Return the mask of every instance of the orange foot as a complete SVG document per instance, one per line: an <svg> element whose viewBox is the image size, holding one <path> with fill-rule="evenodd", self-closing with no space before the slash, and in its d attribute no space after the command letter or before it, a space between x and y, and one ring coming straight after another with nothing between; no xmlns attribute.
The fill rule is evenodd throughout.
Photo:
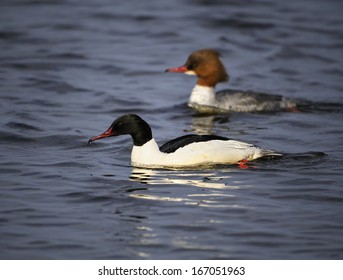
<svg viewBox="0 0 343 280"><path fill-rule="evenodd" d="M248 163L247 165L247 160L245 159L242 160L238 162L238 167L242 169L248 169L249 167Z"/></svg>
<svg viewBox="0 0 343 280"><path fill-rule="evenodd" d="M302 112L296 107L290 107L286 109L288 110L286 111L291 112L297 113Z"/></svg>

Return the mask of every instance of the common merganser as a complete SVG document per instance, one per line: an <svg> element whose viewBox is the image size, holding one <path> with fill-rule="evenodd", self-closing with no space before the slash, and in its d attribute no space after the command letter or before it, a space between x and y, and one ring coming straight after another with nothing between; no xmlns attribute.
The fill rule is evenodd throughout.
<svg viewBox="0 0 343 280"><path fill-rule="evenodd" d="M249 161L263 157L280 157L280 154L270 150L266 150L254 145L214 135L185 135L172 140L166 143L159 148L152 135L151 129L147 122L134 113L122 116L115 120L107 130L98 136L91 138L88 143L107 137L129 134L133 140L133 147L131 155L131 164L137 167L160 168L184 168L206 166L206 167L221 164L239 164L242 162Z"/></svg>
<svg viewBox="0 0 343 280"><path fill-rule="evenodd" d="M198 111L203 112L243 112L266 111L278 111L283 110L296 111L297 103L306 102L303 100L298 100L287 98L282 96L256 92L228 89L215 92L215 86L219 83L224 82L229 80L229 76L220 58L220 53L212 49L202 49L194 52L189 56L185 64L179 67L166 69L165 72L179 72L197 76L197 81L196 85L193 89L189 100L188 105Z"/></svg>

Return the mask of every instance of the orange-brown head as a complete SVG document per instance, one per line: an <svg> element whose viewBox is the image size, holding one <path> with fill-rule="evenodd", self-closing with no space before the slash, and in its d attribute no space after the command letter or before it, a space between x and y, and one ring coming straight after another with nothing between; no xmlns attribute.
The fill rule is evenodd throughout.
<svg viewBox="0 0 343 280"><path fill-rule="evenodd" d="M215 87L217 83L228 81L229 77L226 71L225 67L220 59L220 54L218 51L211 49L202 49L194 52L189 56L186 62L183 66L175 68L170 68L165 71L168 72L180 72L191 75L196 75L198 79L197 80L197 84L202 86Z"/></svg>

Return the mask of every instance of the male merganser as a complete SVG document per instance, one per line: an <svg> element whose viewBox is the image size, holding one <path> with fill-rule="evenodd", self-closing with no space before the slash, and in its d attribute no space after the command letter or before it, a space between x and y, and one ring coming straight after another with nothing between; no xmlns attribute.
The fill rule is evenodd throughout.
<svg viewBox="0 0 343 280"><path fill-rule="evenodd" d="M87 142L89 143L102 138L128 134L133 138L133 147L131 155L131 165L138 167L161 168L178 168L206 166L206 167L221 164L235 164L252 160L263 157L280 157L281 155L273 151L263 149L257 146L219 136L211 135L185 135L172 140L166 143L159 148L152 135L151 128L143 119L136 115L132 114L122 116L115 120L107 130L98 136L92 138Z"/></svg>
<svg viewBox="0 0 343 280"><path fill-rule="evenodd" d="M165 72L179 72L197 76L197 83L191 94L188 105L198 111L203 112L243 112L266 111L278 111L282 110L297 111L296 107L298 102L305 102L288 98L282 96L256 92L235 90L232 89L222 90L216 93L215 90L217 83L228 81L229 77L223 64L220 59L220 54L216 50L210 49L202 49L194 52L189 56L185 64L179 67L166 69Z"/></svg>

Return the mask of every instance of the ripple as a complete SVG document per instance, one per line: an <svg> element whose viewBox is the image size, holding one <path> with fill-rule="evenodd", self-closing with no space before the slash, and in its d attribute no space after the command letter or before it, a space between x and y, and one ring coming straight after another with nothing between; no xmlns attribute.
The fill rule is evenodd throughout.
<svg viewBox="0 0 343 280"><path fill-rule="evenodd" d="M290 59L294 60L299 59L305 60L304 59L316 60L321 61L327 63L335 63L335 60L324 56L323 55L311 54L307 52L304 52L297 48L287 46L285 47L281 47L281 49L271 57L269 58L274 60L277 59Z"/></svg>
<svg viewBox="0 0 343 280"><path fill-rule="evenodd" d="M225 28L229 27L234 28L241 29L254 30L252 29L266 30L274 28L275 26L272 22L252 21L239 19L229 18L223 19L225 18L222 19L212 19L211 18L210 23L213 28Z"/></svg>
<svg viewBox="0 0 343 280"><path fill-rule="evenodd" d="M15 40L27 35L28 34L24 32L14 31L0 31L0 40L5 40L3 41L11 40Z"/></svg>
<svg viewBox="0 0 343 280"><path fill-rule="evenodd" d="M83 60L87 58L85 55L79 53L73 52L62 52L64 53L52 54L48 55L47 57L51 59L55 59L72 60Z"/></svg>
<svg viewBox="0 0 343 280"><path fill-rule="evenodd" d="M8 125L8 127L17 129L22 130L30 130L37 131L41 131L43 130L39 128L34 126L23 123L17 122L10 122L6 124L7 127Z"/></svg>
<svg viewBox="0 0 343 280"><path fill-rule="evenodd" d="M105 195L98 195L92 194L88 192L69 192L71 193L67 193L59 195L61 197L63 197L70 198L69 202L76 203L89 203L87 202L94 203L111 202L115 199L113 197Z"/></svg>
<svg viewBox="0 0 343 280"><path fill-rule="evenodd" d="M12 133L6 132L0 132L2 136L1 135L0 142L11 143L31 143L35 142L35 139L30 138L25 136Z"/></svg>
<svg viewBox="0 0 343 280"><path fill-rule="evenodd" d="M50 79L32 78L28 78L27 80L28 82L24 84L24 86L29 87L40 88L44 90L55 92L61 94L65 94L73 92L84 92L84 90L80 88L78 88L64 81L54 80ZM47 100L43 101L46 102L50 104Z"/></svg>

